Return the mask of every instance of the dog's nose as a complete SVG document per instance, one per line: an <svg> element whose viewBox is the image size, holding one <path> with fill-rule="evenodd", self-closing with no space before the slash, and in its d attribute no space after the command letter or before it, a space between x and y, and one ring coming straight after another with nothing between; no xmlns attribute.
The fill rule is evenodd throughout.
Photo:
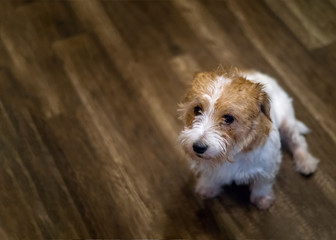
<svg viewBox="0 0 336 240"><path fill-rule="evenodd" d="M193 144L193 148L194 152L199 153L197 154L201 154L204 153L207 149L208 147L205 143L198 141Z"/></svg>

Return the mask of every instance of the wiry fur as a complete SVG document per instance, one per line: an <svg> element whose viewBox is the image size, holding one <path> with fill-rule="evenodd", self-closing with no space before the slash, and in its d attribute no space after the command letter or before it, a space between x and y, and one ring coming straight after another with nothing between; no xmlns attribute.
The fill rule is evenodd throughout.
<svg viewBox="0 0 336 240"><path fill-rule="evenodd" d="M211 72L200 73L196 75L179 110L186 126L179 136L179 140L183 148L191 160L191 167L200 176L195 190L205 197L214 197L220 193L222 185L234 182L238 184L250 184L251 190L251 201L262 209L266 209L272 204L274 197L272 186L281 162L280 138L287 143L293 154L297 170L304 174L314 173L319 161L309 153L305 139L302 135L310 130L301 122L296 120L291 99L273 78L261 73L253 71L242 73L235 69L231 71ZM200 154L195 152L192 145L199 140L208 147L206 151ZM234 116L235 122L228 124L222 120L226 113ZM195 116L194 110L195 106L201 107L202 113Z"/></svg>

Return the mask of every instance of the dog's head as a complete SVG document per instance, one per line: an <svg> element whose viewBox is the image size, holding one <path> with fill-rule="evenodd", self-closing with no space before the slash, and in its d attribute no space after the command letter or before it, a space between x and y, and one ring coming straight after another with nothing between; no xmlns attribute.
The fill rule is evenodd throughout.
<svg viewBox="0 0 336 240"><path fill-rule="evenodd" d="M232 161L232 157L237 153L242 151L247 152L255 148L264 144L269 134L271 128L270 107L270 101L261 84L255 83L248 80L241 74L236 72L232 73L218 74L214 72L204 72L196 75L183 101L180 105L180 118L183 120L185 125L184 130L180 133L179 140L184 150L193 160L219 162L228 161Z"/></svg>

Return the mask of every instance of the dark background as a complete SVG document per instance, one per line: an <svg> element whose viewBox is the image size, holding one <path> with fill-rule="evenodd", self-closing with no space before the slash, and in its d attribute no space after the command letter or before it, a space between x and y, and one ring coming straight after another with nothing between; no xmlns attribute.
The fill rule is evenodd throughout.
<svg viewBox="0 0 336 240"><path fill-rule="evenodd" d="M99 1L95 0L47 1L1 0L0 12L0 239L140 238L223 239L333 239L336 235L335 221L336 191L336 106L336 2L332 0L295 0L161 1ZM293 98L298 118L307 124L313 131L306 137L312 153L321 160L317 173L308 178L296 173L289 154L284 152L283 163L275 185L276 202L269 211L261 211L249 203L247 187L227 187L220 197L203 202L194 192L194 180L184 155L175 140L183 125L177 118L177 105L193 75L196 71L216 69L220 65L257 69L275 77Z"/></svg>

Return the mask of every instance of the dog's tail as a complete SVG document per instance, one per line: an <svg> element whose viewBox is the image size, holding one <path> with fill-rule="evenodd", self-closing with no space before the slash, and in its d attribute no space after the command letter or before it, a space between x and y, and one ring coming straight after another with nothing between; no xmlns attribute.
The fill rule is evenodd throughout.
<svg viewBox="0 0 336 240"><path fill-rule="evenodd" d="M299 133L303 135L304 135L310 132L310 129L302 122L298 120L296 120L296 126L298 130Z"/></svg>

